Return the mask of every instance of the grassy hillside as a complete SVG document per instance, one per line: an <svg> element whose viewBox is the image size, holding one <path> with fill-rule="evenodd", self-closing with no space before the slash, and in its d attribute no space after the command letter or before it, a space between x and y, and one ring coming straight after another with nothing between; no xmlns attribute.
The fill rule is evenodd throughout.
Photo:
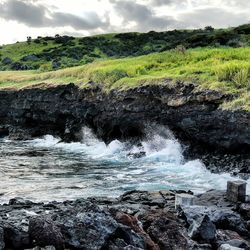
<svg viewBox="0 0 250 250"><path fill-rule="evenodd" d="M181 80L193 82L197 84L197 89L202 88L214 89L229 93L235 94L235 99L229 103L223 105L224 108L241 108L250 111L250 47L240 48L204 48L184 50L181 46L174 50L142 56L120 59L110 59L94 62L86 65L80 66L48 72L30 71L9 71L1 72L0 77L0 88L21 88L36 84L44 83L49 84L65 84L71 82L78 84L83 88L90 86L88 82L100 83L108 91L112 89L123 89L150 84L164 84L164 79L169 78L174 79L174 81Z"/></svg>
<svg viewBox="0 0 250 250"><path fill-rule="evenodd" d="M67 36L41 37L34 39L29 38L26 42L21 42L10 45L4 45L0 47L0 70L38 70L42 72L86 64L95 61L108 58L119 58L144 55L157 52L163 52L175 48L179 45L183 45L185 48L208 47L206 46L218 47L222 46L235 47L240 47L250 45L250 24L246 24L235 28L214 30L211 26L204 29L161 32L136 33L114 34L102 35L90 37L76 38Z"/></svg>

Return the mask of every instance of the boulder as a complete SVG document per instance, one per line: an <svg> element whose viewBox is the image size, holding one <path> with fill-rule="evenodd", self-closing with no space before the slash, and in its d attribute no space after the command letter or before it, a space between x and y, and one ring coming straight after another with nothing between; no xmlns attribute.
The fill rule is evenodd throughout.
<svg viewBox="0 0 250 250"><path fill-rule="evenodd" d="M173 217L167 213L160 213L154 212L154 214L148 214L146 217L142 218L143 220L144 227L146 227L145 231L147 232L150 237L162 250L166 249L177 250L181 249L186 250L184 249L189 249L188 244L187 238L184 230L183 225L181 225L177 218Z"/></svg>
<svg viewBox="0 0 250 250"><path fill-rule="evenodd" d="M57 250L64 249L64 239L59 227L50 218L44 217L34 217L30 219L29 224L29 229L30 239L37 245L41 247L50 246L54 246Z"/></svg>
<svg viewBox="0 0 250 250"><path fill-rule="evenodd" d="M250 220L250 203L242 203L239 208L239 212L246 220Z"/></svg>
<svg viewBox="0 0 250 250"><path fill-rule="evenodd" d="M205 207L207 206L194 206L190 207L183 207L182 210L182 214L190 226L192 223L205 215L207 215L210 219L215 225L217 229L229 229L237 232L240 234L247 235L249 234L240 215L228 208L222 208L215 206Z"/></svg>
<svg viewBox="0 0 250 250"><path fill-rule="evenodd" d="M216 228L214 224L211 221L208 215L203 215L205 216L200 217L196 220L193 221L188 230L188 234L191 238L200 242L206 242L208 243L214 240L215 238L216 232Z"/></svg>
<svg viewBox="0 0 250 250"><path fill-rule="evenodd" d="M118 224L110 215L103 212L91 211L87 212L80 212L73 216L63 216L60 220L61 224L62 232L65 237L65 242L67 246L71 248L82 249L101 249L106 244L109 239L115 232L118 227Z"/></svg>
<svg viewBox="0 0 250 250"><path fill-rule="evenodd" d="M115 218L118 222L131 228L144 239L145 244L146 242L147 249L154 250L158 250L160 249L158 245L154 243L150 237L144 230L141 226L140 223L136 217L124 213L118 212Z"/></svg>
<svg viewBox="0 0 250 250"><path fill-rule="evenodd" d="M4 236L5 246L6 248L15 249L21 249L29 247L30 243L29 234L20 228L10 224L6 223L3 224Z"/></svg>
<svg viewBox="0 0 250 250"><path fill-rule="evenodd" d="M218 230L217 231L216 236L216 240L218 244L219 245L227 242L236 241L234 240L238 241L245 242L243 238L236 232L229 230L224 230L220 229Z"/></svg>

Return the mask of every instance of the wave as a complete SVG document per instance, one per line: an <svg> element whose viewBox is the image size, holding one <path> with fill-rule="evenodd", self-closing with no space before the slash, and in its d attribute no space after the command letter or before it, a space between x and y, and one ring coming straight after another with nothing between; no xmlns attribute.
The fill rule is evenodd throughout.
<svg viewBox="0 0 250 250"><path fill-rule="evenodd" d="M228 180L235 180L236 178L227 173L219 174L214 174L209 171L199 159L191 161L185 161L183 154L183 149L180 143L174 137L170 130L160 126L156 127L150 127L145 140L136 145L132 145L128 142L123 142L115 140L107 144L97 138L88 127L82 129L82 142L62 143L60 138L56 138L50 135L47 135L40 139L36 139L29 142L33 147L40 147L51 148L64 151L66 153L73 153L86 160L94 162L99 165L103 165L109 173L105 175L107 179L102 182L108 181L113 183L114 189L120 190L137 189L148 190L171 189L189 189L195 192L202 192L213 188L222 190L226 189L226 184ZM249 187L250 181L248 181L248 188L247 192L250 193ZM106 166L112 166L112 171ZM99 185L106 185L105 182Z"/></svg>

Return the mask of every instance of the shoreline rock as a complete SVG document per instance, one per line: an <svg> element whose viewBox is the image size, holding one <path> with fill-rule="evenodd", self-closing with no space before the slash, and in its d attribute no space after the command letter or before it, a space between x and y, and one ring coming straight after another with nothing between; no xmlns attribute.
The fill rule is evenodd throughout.
<svg viewBox="0 0 250 250"><path fill-rule="evenodd" d="M250 232L247 228L247 220L250 220L249 215L245 210L249 203L234 204L226 200L224 191L211 190L205 193L195 196L195 205L190 207L183 207L176 211L174 207L174 201L175 193L181 191L162 191L158 192L130 191L117 198L113 199L102 197L79 199L72 201L41 203L36 203L19 199L13 199L7 204L0 205L0 248L17 249L85 249L89 250L100 249L114 250L123 249L140 249L162 250L171 249L175 250L186 249L224 249L227 245L241 249L250 249ZM207 197L212 197L208 202Z"/></svg>

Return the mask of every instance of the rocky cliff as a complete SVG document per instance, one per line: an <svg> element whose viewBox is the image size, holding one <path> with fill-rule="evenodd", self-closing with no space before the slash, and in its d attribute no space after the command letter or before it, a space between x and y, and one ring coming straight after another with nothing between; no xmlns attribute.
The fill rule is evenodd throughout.
<svg viewBox="0 0 250 250"><path fill-rule="evenodd" d="M0 92L0 134L4 135L8 134L14 138L22 139L49 134L58 135L67 140L78 140L82 126L86 125L92 128L98 136L107 142L115 138L122 139L131 139L145 136L145 125L154 123L168 126L179 139L198 149L231 153L249 153L250 145L250 113L246 111L226 111L219 108L220 104L231 97L215 91L198 91L193 84L179 83L174 86L171 82L166 80L165 84L146 86L124 91L113 90L107 94L100 86L89 82L89 89L82 89L73 84L64 85L53 87L25 89L17 91L6 90Z"/></svg>

